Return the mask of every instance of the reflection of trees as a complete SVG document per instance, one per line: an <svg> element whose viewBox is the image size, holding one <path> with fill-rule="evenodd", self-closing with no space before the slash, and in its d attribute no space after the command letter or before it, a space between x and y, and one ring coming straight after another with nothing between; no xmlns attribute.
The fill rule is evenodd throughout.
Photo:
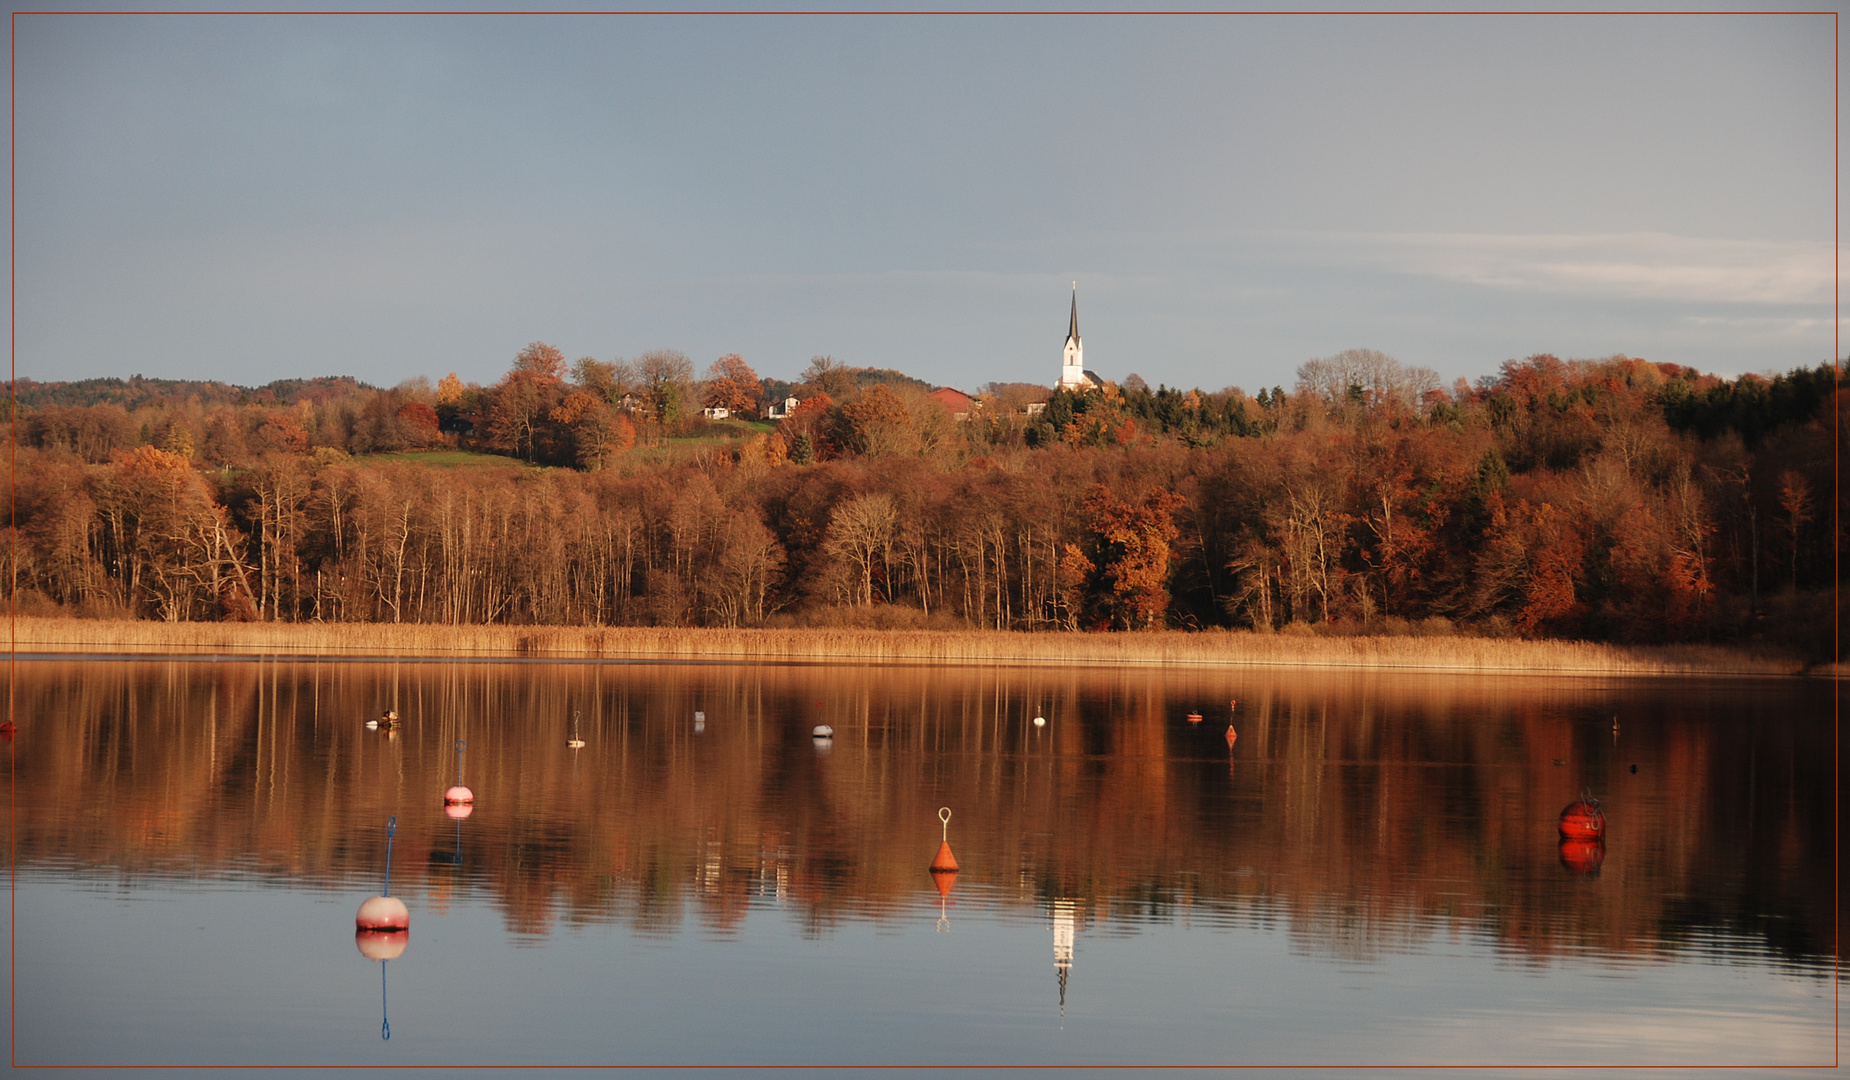
<svg viewBox="0 0 1850 1080"><path fill-rule="evenodd" d="M1415 947L1433 934L1477 927L1531 962L1581 950L1649 952L1722 934L1750 934L1789 956L1824 953L1832 925L1829 730L1807 687L1632 687L1624 697L1593 685L1332 673L1116 670L441 664L149 663L26 662L17 669L17 832L20 863L105 868L127 877L232 873L347 889L377 874L384 816L399 815L400 891L446 906L471 889L494 898L516 933L545 934L558 922L624 922L642 933L671 934L691 912L708 933L731 933L756 905L791 902L813 934L844 918L887 917L930 887L923 869L938 840L937 806L950 804L963 881L1031 906L1072 898L1100 928L1176 916L1288 928L1298 948L1362 960ZM1606 799L1614 835L1598 881L1575 878L1556 856L1554 816L1585 784ZM467 775L479 808L461 827L463 863L454 866L455 825L440 812L456 738L468 740ZM365 732L363 719L395 706L408 722L393 736ZM806 733L824 721L838 732L832 750L819 754ZM1231 760L1221 739L1235 695L1240 742ZM565 748L574 709L587 747ZM1624 737L1614 748L1610 716L1623 707ZM1209 719L1192 727L1181 716L1199 707Z"/></svg>

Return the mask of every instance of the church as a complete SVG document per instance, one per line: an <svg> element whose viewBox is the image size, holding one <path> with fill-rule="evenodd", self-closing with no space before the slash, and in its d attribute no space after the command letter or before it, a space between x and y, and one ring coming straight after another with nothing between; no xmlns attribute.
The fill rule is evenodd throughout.
<svg viewBox="0 0 1850 1080"><path fill-rule="evenodd" d="M1077 289L1074 281L1069 333L1064 344L1061 377L1057 387L1075 392L1103 386L1103 382L1095 372L1085 370L1083 363L1083 349L1077 321Z"/></svg>

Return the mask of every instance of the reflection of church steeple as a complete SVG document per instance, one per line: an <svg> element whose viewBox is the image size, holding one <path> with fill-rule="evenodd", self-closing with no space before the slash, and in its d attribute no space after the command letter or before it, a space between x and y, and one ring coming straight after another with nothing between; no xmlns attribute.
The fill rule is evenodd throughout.
<svg viewBox="0 0 1850 1080"><path fill-rule="evenodd" d="M1055 900L1053 907L1053 927L1054 961L1059 990L1060 1016L1064 1019L1065 995L1069 972L1072 964L1074 941L1074 906L1071 900Z"/></svg>

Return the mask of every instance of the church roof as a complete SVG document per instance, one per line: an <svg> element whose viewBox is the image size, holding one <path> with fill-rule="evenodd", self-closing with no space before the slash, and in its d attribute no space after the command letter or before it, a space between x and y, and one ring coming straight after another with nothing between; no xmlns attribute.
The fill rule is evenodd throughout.
<svg viewBox="0 0 1850 1080"><path fill-rule="evenodd" d="M1069 337L1067 340L1079 340L1079 335L1077 317L1076 284L1073 291Z"/></svg>

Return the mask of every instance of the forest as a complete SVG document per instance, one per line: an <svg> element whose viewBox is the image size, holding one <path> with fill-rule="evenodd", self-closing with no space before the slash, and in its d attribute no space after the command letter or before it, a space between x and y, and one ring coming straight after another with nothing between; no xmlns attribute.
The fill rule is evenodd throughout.
<svg viewBox="0 0 1850 1080"><path fill-rule="evenodd" d="M1433 373L1360 348L1303 364L1289 389L1153 390L1139 375L1079 393L992 382L955 414L918 378L817 357L794 383L759 377L739 355L720 357L699 376L686 355L659 350L630 361L576 360L536 341L490 386L419 379L385 390L348 378L285 380L257 388L142 378L13 384L14 498L7 510L6 587L20 612L112 619L737 626L977 627L1037 631L1237 628L1279 633L1471 635L1641 642L1761 642L1835 660L1833 590L1844 543L1833 456L1847 401L1833 366L1730 379L1636 358L1508 360L1495 376L1444 388Z"/></svg>

